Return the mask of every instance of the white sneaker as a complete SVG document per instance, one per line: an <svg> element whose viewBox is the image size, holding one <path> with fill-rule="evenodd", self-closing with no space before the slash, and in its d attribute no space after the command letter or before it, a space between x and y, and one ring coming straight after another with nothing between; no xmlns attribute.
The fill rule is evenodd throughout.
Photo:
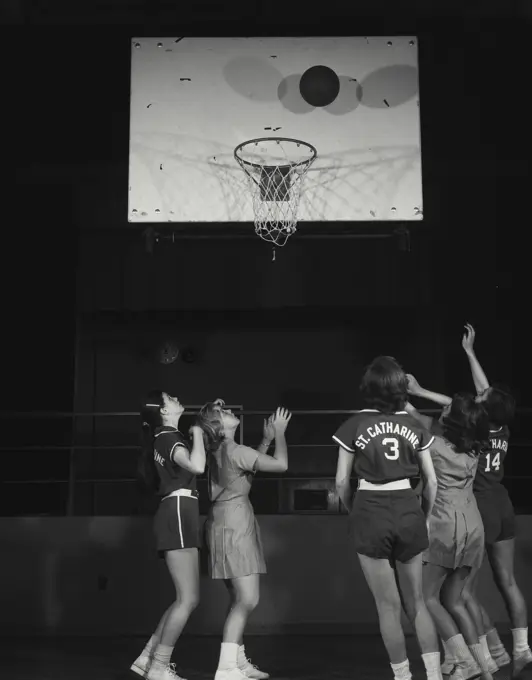
<svg viewBox="0 0 532 680"><path fill-rule="evenodd" d="M143 677L145 677L148 671L150 663L150 657L143 655L141 655L134 661L130 668L131 671Z"/></svg>
<svg viewBox="0 0 532 680"><path fill-rule="evenodd" d="M172 663L165 667L157 663L153 663L149 670L147 677L147 680L186 680L178 675L175 669L175 665L176 664Z"/></svg>
<svg viewBox="0 0 532 680"><path fill-rule="evenodd" d="M516 655L514 655L513 664L512 677L516 677L520 675L525 669L532 670L532 652L530 646L526 651Z"/></svg>
<svg viewBox="0 0 532 680"><path fill-rule="evenodd" d="M267 680L270 676L269 674L260 670L257 666L252 664L250 660L245 656L244 659L238 664L238 668L249 678L256 680Z"/></svg>
<svg viewBox="0 0 532 680"><path fill-rule="evenodd" d="M458 662L454 667L452 671L449 675L449 680L472 680L480 677L482 673L480 668L476 662Z"/></svg>
<svg viewBox="0 0 532 680"><path fill-rule="evenodd" d="M511 658L507 651L503 647L503 649L500 653L496 654L490 651L491 656L497 665L499 669L511 663Z"/></svg>
<svg viewBox="0 0 532 680"><path fill-rule="evenodd" d="M491 674L498 672L499 668L498 664L495 661L490 655L488 658L488 669Z"/></svg>
<svg viewBox="0 0 532 680"><path fill-rule="evenodd" d="M237 667L229 669L217 669L214 680L249 680L249 676L247 675Z"/></svg>
<svg viewBox="0 0 532 680"><path fill-rule="evenodd" d="M450 675L452 672L456 664L456 662L451 660L444 659L443 665L442 663L441 666L441 671L442 675Z"/></svg>

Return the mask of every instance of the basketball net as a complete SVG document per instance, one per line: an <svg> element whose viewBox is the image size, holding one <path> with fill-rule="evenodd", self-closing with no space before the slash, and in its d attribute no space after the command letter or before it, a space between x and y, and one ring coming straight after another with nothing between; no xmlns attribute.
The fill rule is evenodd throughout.
<svg viewBox="0 0 532 680"><path fill-rule="evenodd" d="M297 227L297 217L303 181L307 172L317 155L316 149L308 143L293 139L273 137L251 140L241 144L235 148L235 157L246 175L253 201L255 232L260 238L277 246L284 246Z"/></svg>

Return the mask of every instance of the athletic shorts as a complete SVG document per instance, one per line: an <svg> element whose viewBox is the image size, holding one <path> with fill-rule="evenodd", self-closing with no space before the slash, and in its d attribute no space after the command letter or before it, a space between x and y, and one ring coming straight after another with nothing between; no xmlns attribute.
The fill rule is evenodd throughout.
<svg viewBox="0 0 532 680"><path fill-rule="evenodd" d="M386 559L393 561L405 562L426 550L429 544L425 517L418 498L412 489L385 491L360 490L356 493L350 519L350 530L357 553L376 559Z"/></svg>
<svg viewBox="0 0 532 680"><path fill-rule="evenodd" d="M199 509L197 492L190 496L171 496L161 500L154 519L154 531L156 539L156 545L159 556L163 558L165 551L200 547Z"/></svg>
<svg viewBox="0 0 532 680"><path fill-rule="evenodd" d="M485 492L478 493L475 495L484 526L485 536L485 543L487 546L505 540L515 538L515 515L513 506L506 488L501 483L490 490Z"/></svg>

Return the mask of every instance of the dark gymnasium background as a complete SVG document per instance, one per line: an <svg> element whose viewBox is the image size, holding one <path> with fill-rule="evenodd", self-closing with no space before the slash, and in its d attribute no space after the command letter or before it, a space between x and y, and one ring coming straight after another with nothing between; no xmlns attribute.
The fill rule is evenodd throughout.
<svg viewBox="0 0 532 680"><path fill-rule="evenodd" d="M137 411L142 395L130 387L119 355L137 352L145 381L175 392L189 405L219 396L250 409L272 409L280 403L291 409L356 409L357 385L363 365L380 352L394 355L427 386L444 393L470 388L470 375L460 344L463 323L471 322L477 330L477 351L489 378L509 383L517 393L520 409L507 466L508 482L518 513L531 513L530 412L530 315L531 115L528 101L532 13L525 3L483 3L482 13L455 3L357 3L357 11L335 1L310 12L310 4L248 2L183 4L177 19L168 2L132 2L103 7L86 3L6 3L1 41L3 137L1 147L4 180L1 185L2 381L0 392L2 465L0 503L2 517L64 516L68 509L69 451L71 418L20 416L20 412L73 412L76 402L85 411ZM148 254L142 225L127 224L130 38L135 35L328 35L345 33L356 35L419 35L424 211L424 222L410 223L410 252L402 239L308 239L295 235L271 262L271 248L255 238L214 238L162 240ZM118 490L99 510L80 486L74 515L139 513L133 490L122 499ZM79 457L83 474L132 477L132 454L119 465L89 451ZM152 356L165 338L174 338L190 359L164 368ZM105 345L98 368L75 364L93 342ZM340 371L334 361L335 341L350 359ZM95 387L83 404L84 381L99 380L97 404ZM220 354L208 359L209 336L219 338ZM120 443L124 437L119 423L109 442ZM355 222L353 232L369 233L373 227ZM319 455L309 453L310 463L320 470ZM326 328L336 329L330 340L321 342ZM321 440L326 443L334 427L329 423ZM247 364L239 363L239 337ZM135 434L128 430L127 444L135 444ZM381 232L390 233L394 225L382 224ZM209 234L207 226L198 225L198 234ZM297 369L291 366L293 353L298 352ZM253 355L254 376L246 375Z"/></svg>

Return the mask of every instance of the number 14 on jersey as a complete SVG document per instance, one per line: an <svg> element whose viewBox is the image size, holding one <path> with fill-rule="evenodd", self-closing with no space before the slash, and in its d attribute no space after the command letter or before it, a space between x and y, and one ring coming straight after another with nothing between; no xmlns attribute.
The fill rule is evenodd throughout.
<svg viewBox="0 0 532 680"><path fill-rule="evenodd" d="M496 452L493 456L490 452L486 456L486 465L485 472L489 472L492 470L498 471L501 463L500 458L500 452Z"/></svg>

